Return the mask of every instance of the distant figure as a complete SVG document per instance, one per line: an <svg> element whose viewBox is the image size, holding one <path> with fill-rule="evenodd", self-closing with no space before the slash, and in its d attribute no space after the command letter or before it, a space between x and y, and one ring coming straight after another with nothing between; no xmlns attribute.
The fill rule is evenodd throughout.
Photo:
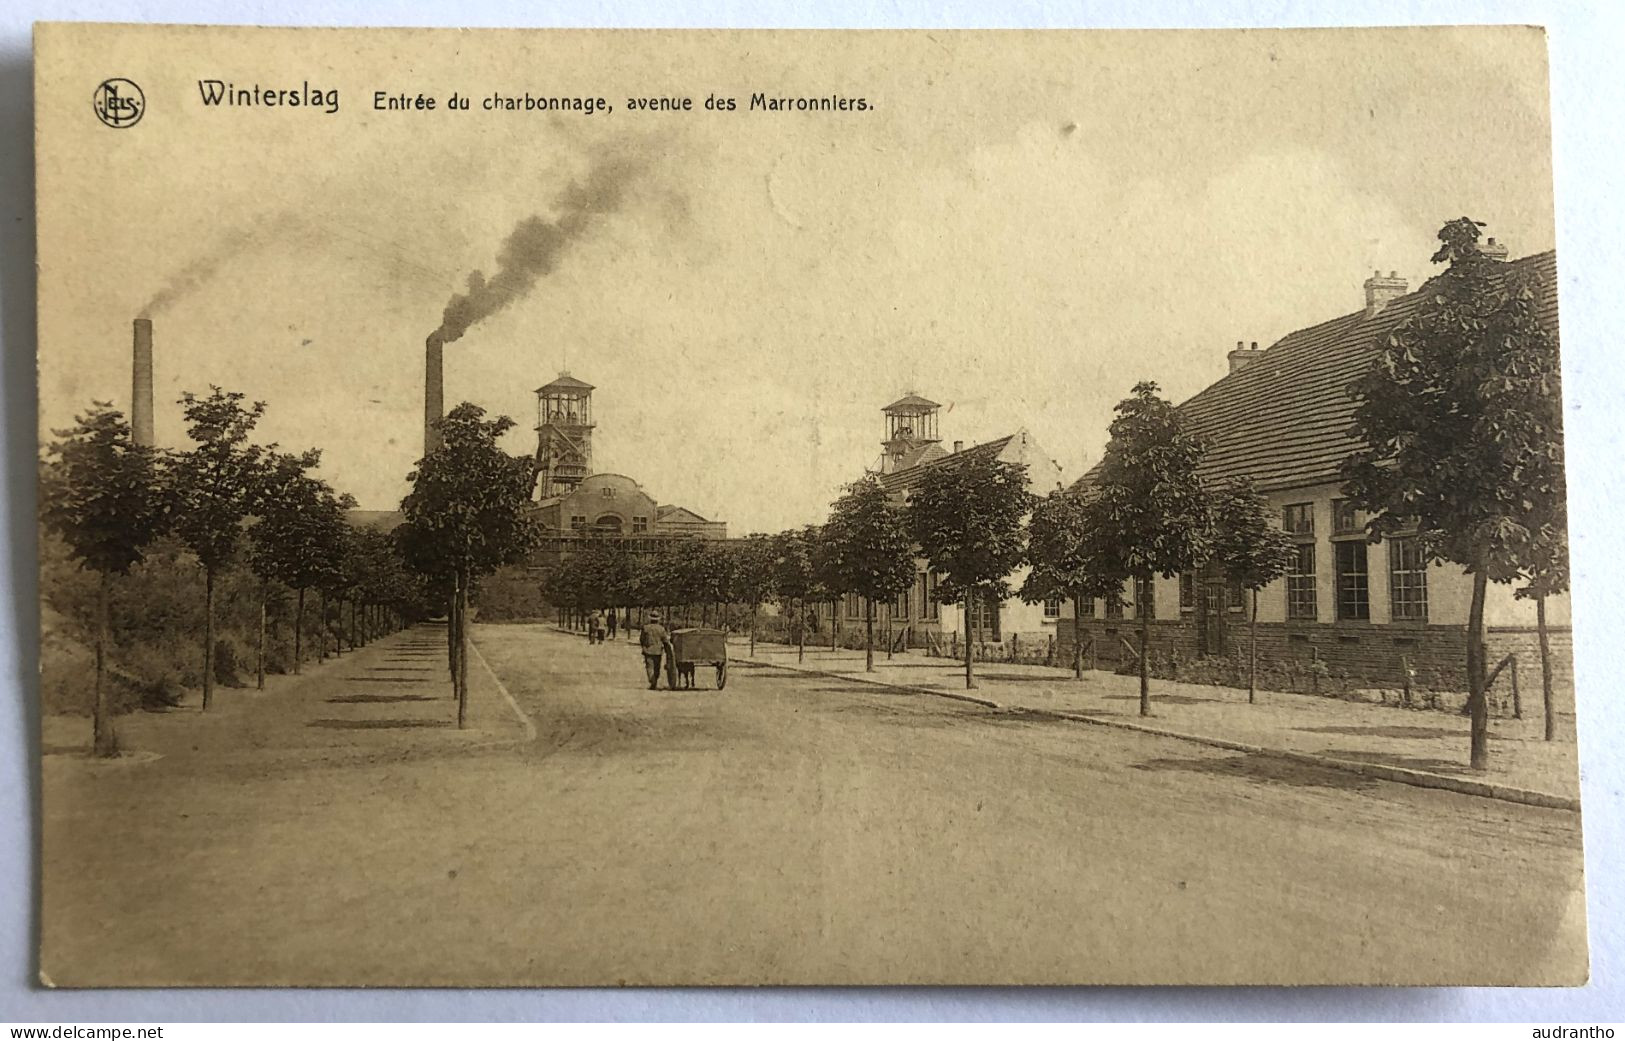
<svg viewBox="0 0 1625 1041"><path fill-rule="evenodd" d="M661 661L663 654L671 652L671 640L669 632L661 623L661 616L659 612L651 612L640 633L640 645L645 665L649 690L657 690L660 676Z"/></svg>
<svg viewBox="0 0 1625 1041"><path fill-rule="evenodd" d="M611 640L615 639L617 634L618 618L618 612L612 609L608 614L607 621L607 637Z"/></svg>
<svg viewBox="0 0 1625 1041"><path fill-rule="evenodd" d="M589 643L603 644L605 638L606 624L604 612L600 609L594 611L589 620Z"/></svg>

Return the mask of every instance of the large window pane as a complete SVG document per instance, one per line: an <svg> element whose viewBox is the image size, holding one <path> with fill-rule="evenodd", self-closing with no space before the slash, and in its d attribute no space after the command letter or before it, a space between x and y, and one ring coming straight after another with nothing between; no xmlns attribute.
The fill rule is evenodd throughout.
<svg viewBox="0 0 1625 1041"><path fill-rule="evenodd" d="M1336 543L1336 594L1337 616L1339 620L1352 621L1369 620L1369 589L1367 565L1367 544L1363 541L1346 541Z"/></svg>
<svg viewBox="0 0 1625 1041"><path fill-rule="evenodd" d="M1391 538L1388 543L1389 554L1391 619L1398 621L1427 621L1427 588L1426 579L1427 565L1416 538Z"/></svg>
<svg viewBox="0 0 1625 1041"><path fill-rule="evenodd" d="M1316 587L1315 572L1316 564L1314 543L1305 543L1294 547L1287 575L1287 615L1289 619L1313 621L1317 619Z"/></svg>

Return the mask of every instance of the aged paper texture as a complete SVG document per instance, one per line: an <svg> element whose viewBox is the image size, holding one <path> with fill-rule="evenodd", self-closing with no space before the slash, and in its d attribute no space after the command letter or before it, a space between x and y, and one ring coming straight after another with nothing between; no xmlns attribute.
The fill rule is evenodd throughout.
<svg viewBox="0 0 1625 1041"><path fill-rule="evenodd" d="M716 32L289 29L42 24L36 31L43 754L41 981L56 986L1263 983L1579 985L1588 974L1573 682L1545 35L1528 27L1170 32Z"/></svg>

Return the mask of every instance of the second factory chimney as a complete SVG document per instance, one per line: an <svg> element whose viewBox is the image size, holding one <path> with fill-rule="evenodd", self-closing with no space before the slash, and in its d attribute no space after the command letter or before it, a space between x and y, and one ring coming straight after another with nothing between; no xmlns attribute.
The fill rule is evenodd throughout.
<svg viewBox="0 0 1625 1041"><path fill-rule="evenodd" d="M132 393L130 418L133 443L151 448L155 443L153 414L154 406L152 324L149 318L136 318L133 323Z"/></svg>
<svg viewBox="0 0 1625 1041"><path fill-rule="evenodd" d="M426 342L425 357L424 442L423 453L427 456L440 446L440 434L436 426L443 417L443 345L437 334L429 337Z"/></svg>

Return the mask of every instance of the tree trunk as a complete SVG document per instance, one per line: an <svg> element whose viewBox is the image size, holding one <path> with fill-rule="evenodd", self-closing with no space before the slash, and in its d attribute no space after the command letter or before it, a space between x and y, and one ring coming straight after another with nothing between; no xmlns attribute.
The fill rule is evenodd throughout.
<svg viewBox="0 0 1625 1041"><path fill-rule="evenodd" d="M965 689L977 689L977 684L974 676L973 659L974 642L971 631L971 613L972 595L968 590L963 599L963 618L962 627L965 637Z"/></svg>
<svg viewBox="0 0 1625 1041"><path fill-rule="evenodd" d="M830 649L833 653L837 648L837 642L839 633L838 616L840 600L832 600L831 605L832 611L830 637Z"/></svg>
<svg viewBox="0 0 1625 1041"><path fill-rule="evenodd" d="M1249 639L1249 675L1248 698L1249 705L1256 702L1257 648L1256 644L1259 590L1255 589L1252 592L1252 604Z"/></svg>
<svg viewBox="0 0 1625 1041"><path fill-rule="evenodd" d="M1081 680L1083 676L1082 637L1081 623L1082 617L1082 598L1074 595L1073 599L1074 613L1074 628L1073 639L1074 645L1073 666L1075 679Z"/></svg>
<svg viewBox="0 0 1625 1041"><path fill-rule="evenodd" d="M458 647L456 631L457 591L456 580L454 580L447 607L448 670L453 686L453 697L457 696L457 667Z"/></svg>
<svg viewBox="0 0 1625 1041"><path fill-rule="evenodd" d="M97 757L110 757L117 754L118 747L105 679L105 662L109 628L110 576L105 572L99 572L95 648L95 669L93 715L93 755Z"/></svg>
<svg viewBox="0 0 1625 1041"><path fill-rule="evenodd" d="M317 631L319 647L318 661L326 661L327 655L326 638L328 634L327 625L327 595L325 589L318 589L318 604L319 618Z"/></svg>
<svg viewBox="0 0 1625 1041"><path fill-rule="evenodd" d="M1483 639L1483 614L1488 578L1481 563L1475 567L1468 625L1467 665L1469 689L1468 706L1471 722L1470 765L1474 770L1483 770L1488 768L1488 715Z"/></svg>
<svg viewBox="0 0 1625 1041"><path fill-rule="evenodd" d="M457 715L457 724L459 729L466 729L468 684L467 673L468 650L467 646L466 617L468 594L466 577L459 579L457 594L457 633L458 649L457 676L456 683L458 704Z"/></svg>
<svg viewBox="0 0 1625 1041"><path fill-rule="evenodd" d="M1151 715L1149 688L1148 655L1149 631L1149 613L1146 609L1145 601L1150 593L1150 580L1143 582L1136 582L1136 612L1139 625L1139 682L1140 700L1139 713L1143 718Z"/></svg>
<svg viewBox="0 0 1625 1041"><path fill-rule="evenodd" d="M256 689L263 690L265 686L265 666L267 610L268 582L262 580L261 593L259 607L259 621L257 637L256 672Z"/></svg>
<svg viewBox="0 0 1625 1041"><path fill-rule="evenodd" d="M1537 619L1537 628L1541 665L1544 716L1544 740L1549 741L1555 740L1556 726L1555 709L1553 697L1553 680L1550 649L1545 606L1545 596L1536 597Z"/></svg>
<svg viewBox="0 0 1625 1041"><path fill-rule="evenodd" d="M205 621L202 711L206 712L211 708L213 694L214 638L214 572L212 568L205 568Z"/></svg>
<svg viewBox="0 0 1625 1041"><path fill-rule="evenodd" d="M865 663L865 672L875 672L874 663L873 643L874 627L874 600L865 598L865 607L866 650Z"/></svg>
<svg viewBox="0 0 1625 1041"><path fill-rule="evenodd" d="M806 628L805 605L803 601L797 600L797 617L798 663L804 661Z"/></svg>
<svg viewBox="0 0 1625 1041"><path fill-rule="evenodd" d="M305 590L302 586L296 590L297 599L296 614L294 628L295 646L294 675L301 674L302 656L302 640L303 610L305 598Z"/></svg>
<svg viewBox="0 0 1625 1041"><path fill-rule="evenodd" d="M751 607L750 626L750 648L749 653L751 657L755 657L756 653L757 621L758 607L754 602Z"/></svg>

